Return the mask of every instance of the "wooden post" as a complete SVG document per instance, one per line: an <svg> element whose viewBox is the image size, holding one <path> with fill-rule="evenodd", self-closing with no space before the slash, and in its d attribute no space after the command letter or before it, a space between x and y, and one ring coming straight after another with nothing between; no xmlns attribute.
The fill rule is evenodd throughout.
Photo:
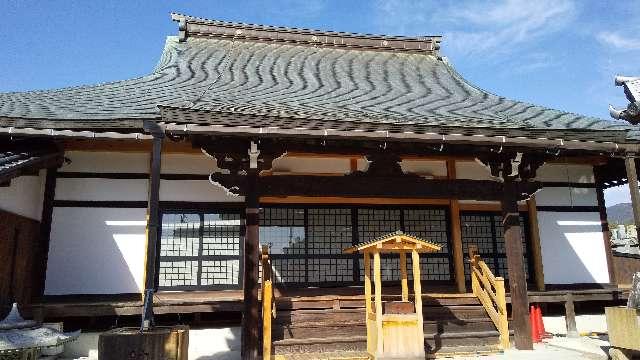
<svg viewBox="0 0 640 360"><path fill-rule="evenodd" d="M148 122L144 125L151 133L153 137L152 149L150 163L150 172L148 193L147 226L146 233L147 237L146 248L146 263L145 280L144 305L143 309L141 329L146 330L153 325L153 296L155 287L156 257L156 251L158 244L159 216L159 199L162 145L164 134L157 124Z"/></svg>
<svg viewBox="0 0 640 360"><path fill-rule="evenodd" d="M48 262L48 257L50 246L50 237L53 213L53 205L55 197L55 192L57 181L57 168L48 168L46 172L41 219L40 226L40 237L42 244L41 250L42 254L39 265L37 268L39 281L37 285L37 294L33 300L40 301L44 295L46 273Z"/></svg>
<svg viewBox="0 0 640 360"><path fill-rule="evenodd" d="M466 293L466 288L464 272L464 257L461 231L460 212L459 200L450 200L450 215L451 221L450 226L451 240L453 256L453 262L455 280L457 291L461 293ZM455 160L447 160L447 171L448 179L453 180L456 178L456 173Z"/></svg>
<svg viewBox="0 0 640 360"><path fill-rule="evenodd" d="M520 350L529 350L533 349L529 320L527 286L524 267L521 231L517 200L517 184L506 178L504 184L504 196L502 200L502 208L504 235L511 299L515 344L516 348Z"/></svg>
<svg viewBox="0 0 640 360"><path fill-rule="evenodd" d="M579 337L579 332L578 334L575 316L575 311L574 307L573 294L569 292L565 297L565 318L567 333L567 337Z"/></svg>
<svg viewBox="0 0 640 360"><path fill-rule="evenodd" d="M477 245L470 244L468 247L469 256L470 260L470 269L471 289L473 294L478 296L478 289L479 283L478 285L479 278L478 280L473 270L477 267L478 257L477 259L478 251Z"/></svg>
<svg viewBox="0 0 640 360"><path fill-rule="evenodd" d="M534 194L527 202L530 233L531 248L536 289L539 291L544 291L545 287L543 267L539 231L539 226L537 214L537 206Z"/></svg>
<svg viewBox="0 0 640 360"><path fill-rule="evenodd" d="M406 254L403 250L399 255L400 255L400 261L401 281L402 297L402 301L408 301L409 298L408 293L408 284L407 267Z"/></svg>
<svg viewBox="0 0 640 360"><path fill-rule="evenodd" d="M378 250L374 250L374 282L375 290L376 332L377 337L376 342L376 356L381 356L383 353L383 328L382 299L381 270L380 252Z"/></svg>
<svg viewBox="0 0 640 360"><path fill-rule="evenodd" d="M510 347L510 343L508 325L508 320L506 300L506 295L504 282L504 278L500 277L497 277L495 283L495 288L498 313L499 313L499 321L498 330L500 334L500 341L502 349L507 349Z"/></svg>
<svg viewBox="0 0 640 360"><path fill-rule="evenodd" d="M638 186L638 178L636 169L635 158L635 154L628 154L625 158L625 164L628 182L629 189L631 197L634 219L637 231L640 230L640 190Z"/></svg>
<svg viewBox="0 0 640 360"><path fill-rule="evenodd" d="M259 359L258 339L259 335L259 305L258 294L259 288L258 284L259 270L258 264L259 254L259 210L257 180L258 172L254 169L250 169L248 176L248 192L245 198L246 208L246 219L244 249L244 270L243 274L244 294L244 305L242 327L242 358L250 360Z"/></svg>
<svg viewBox="0 0 640 360"><path fill-rule="evenodd" d="M616 276L610 238L610 232L604 195L603 184L601 180L600 170L599 167L594 167L594 173L596 185L596 193L600 218L603 240L606 253L606 258L610 284L617 284Z"/></svg>
<svg viewBox="0 0 640 360"><path fill-rule="evenodd" d="M370 354L374 354L377 348L373 348L374 340L372 337L373 333L371 329L371 319L370 315L372 314L371 295L372 297L371 290L371 259L369 251L364 251L364 274L365 302L365 311L366 309L365 321L367 332L367 350Z"/></svg>
<svg viewBox="0 0 640 360"><path fill-rule="evenodd" d="M424 342L424 330L422 322L423 322L422 294L421 286L420 265L419 253L414 248L412 251L412 266L413 274L415 309L418 320L418 338Z"/></svg>
<svg viewBox="0 0 640 360"><path fill-rule="evenodd" d="M271 360L271 328L272 306L272 281L268 279L263 282L262 312L263 318L263 360Z"/></svg>

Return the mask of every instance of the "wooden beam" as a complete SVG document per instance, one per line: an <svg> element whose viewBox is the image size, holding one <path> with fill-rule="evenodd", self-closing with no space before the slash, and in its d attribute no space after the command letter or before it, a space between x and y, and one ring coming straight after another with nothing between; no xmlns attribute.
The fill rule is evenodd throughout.
<svg viewBox="0 0 640 360"><path fill-rule="evenodd" d="M451 241L453 254L453 263L455 280L457 291L461 293L466 292L466 286L464 272L464 257L461 231L460 210L460 205L458 200L450 200L450 215L451 219L450 224ZM447 160L447 175L450 180L456 180L456 160Z"/></svg>
<svg viewBox="0 0 640 360"><path fill-rule="evenodd" d="M42 212L40 224L40 236L42 243L42 254L40 267L38 269L38 273L40 280L37 290L37 299L40 300L44 294L47 267L48 263L48 258L50 247L50 236L52 223L53 209L57 180L57 168L48 168L46 172L43 200Z"/></svg>
<svg viewBox="0 0 640 360"><path fill-rule="evenodd" d="M531 251L536 288L539 291L544 291L545 289L544 275L541 250L541 246L539 232L539 227L536 202L534 194L527 202L528 210L528 217L530 234L529 235Z"/></svg>
<svg viewBox="0 0 640 360"><path fill-rule="evenodd" d="M259 208L258 185L258 176L256 171L252 170L248 176L248 191L245 198L246 208L246 218L243 265L244 265L243 277L244 291L244 306L242 324L242 359L256 360L259 359L259 346L258 342L259 336L259 301L258 296L259 288L258 284L259 270L258 262L259 258Z"/></svg>
<svg viewBox="0 0 640 360"><path fill-rule="evenodd" d="M346 197L328 196L324 197L302 196L284 196L280 197L268 196L260 197L260 204L338 204L361 205L448 205L450 200L444 199L430 199L392 198L378 197L374 198L362 197Z"/></svg>
<svg viewBox="0 0 640 360"><path fill-rule="evenodd" d="M401 287L402 301L408 301L409 298L408 293L408 283L407 268L406 253L405 251L399 251L400 259L401 282Z"/></svg>
<svg viewBox="0 0 640 360"><path fill-rule="evenodd" d="M514 335L516 348L520 350L532 350L533 346L531 338L531 331L529 321L527 289L527 285L523 260L521 229L517 202L518 192L516 184L510 180L505 180L504 187L504 196L502 200L502 207L505 247L507 262L512 308L512 314L514 329Z"/></svg>
<svg viewBox="0 0 640 360"><path fill-rule="evenodd" d="M610 233L604 195L604 191L601 171L602 167L594 167L594 172L596 184L596 192L600 219L604 245L606 254L606 258L610 284L617 284L616 274L610 238Z"/></svg>
<svg viewBox="0 0 640 360"><path fill-rule="evenodd" d="M359 174L354 175L325 177L321 176L265 176L259 178L260 196L281 197L285 196L348 197L359 197L370 198L374 197L444 199L461 199L489 201L502 199L504 185L498 181L461 179L451 180L428 180L415 176L370 176ZM246 193L246 176L226 174L213 174L212 179L233 192L241 195ZM543 186L538 182L519 182L513 185L516 189L516 201L525 197L521 194L532 194Z"/></svg>
<svg viewBox="0 0 640 360"><path fill-rule="evenodd" d="M109 152L120 152L149 153L152 149L152 140L93 140L64 140L62 144L65 151ZM168 141L163 144L163 153L171 153L202 154L201 150L192 146L191 142L180 142Z"/></svg>
<svg viewBox="0 0 640 360"><path fill-rule="evenodd" d="M142 324L141 328L146 329L153 325L153 295L155 287L156 276L156 255L158 243L159 223L160 219L159 208L160 175L161 171L161 161L163 138L162 132L154 132L153 145L151 150L148 194L147 221L146 235L147 235L145 259L145 274L144 311L142 315Z"/></svg>
<svg viewBox="0 0 640 360"><path fill-rule="evenodd" d="M480 211L489 212L500 212L502 208L500 202L492 203L474 203L459 201L459 207L461 211L471 211L482 212ZM518 205L518 210L521 212L527 212L529 207L525 204L520 204L522 205Z"/></svg>
<svg viewBox="0 0 640 360"><path fill-rule="evenodd" d="M636 169L635 158L635 154L628 154L625 158L625 164L626 172L631 199L634 218L634 222L636 226L636 229L640 229L640 191L638 181L638 177Z"/></svg>
<svg viewBox="0 0 640 360"><path fill-rule="evenodd" d="M374 276L375 298L376 324L376 355L379 356L383 354L383 331L382 296L381 271L381 264L380 255L379 251L374 251Z"/></svg>

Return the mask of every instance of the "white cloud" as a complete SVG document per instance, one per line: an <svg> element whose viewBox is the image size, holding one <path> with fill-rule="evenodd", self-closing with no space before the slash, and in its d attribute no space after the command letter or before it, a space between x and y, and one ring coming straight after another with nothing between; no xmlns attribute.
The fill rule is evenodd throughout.
<svg viewBox="0 0 640 360"><path fill-rule="evenodd" d="M636 37L626 36L617 32L603 31L598 33L596 37L600 42L604 44L615 48L623 51L640 50L640 37Z"/></svg>
<svg viewBox="0 0 640 360"><path fill-rule="evenodd" d="M465 54L497 55L512 52L519 47L535 41L560 30L575 18L577 11L575 3L571 0L504 0L497 2L482 2L474 0L433 3L417 0L397 0L383 1L376 2L379 19L383 27L403 33L423 34L426 26L436 27L444 33L446 39L443 45L448 49Z"/></svg>

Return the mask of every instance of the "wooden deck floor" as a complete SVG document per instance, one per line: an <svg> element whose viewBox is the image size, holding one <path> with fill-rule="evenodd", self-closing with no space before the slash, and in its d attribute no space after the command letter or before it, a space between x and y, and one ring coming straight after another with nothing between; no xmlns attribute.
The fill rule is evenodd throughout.
<svg viewBox="0 0 640 360"><path fill-rule="evenodd" d="M79 297L50 298L41 303L35 304L27 312L40 319L48 318L107 316L128 316L141 314L142 302L139 296L131 299L120 299L108 296L91 298ZM222 291L160 292L154 295L154 313L159 314L177 314L243 311L243 290L226 290ZM356 302L363 302L363 287L342 287L340 288L320 288L276 289L275 299L278 307L293 308L316 302L320 306L337 305L355 306ZM529 302L562 302L568 291L574 293L574 301L607 301L625 299L628 290L615 288L606 289L559 289L543 292L529 292ZM423 295L423 302L437 302L443 305L463 304L476 298L470 293L456 293L454 286L427 286ZM400 297L400 287L385 287L383 290L384 298L393 299ZM507 301L510 300L507 293Z"/></svg>

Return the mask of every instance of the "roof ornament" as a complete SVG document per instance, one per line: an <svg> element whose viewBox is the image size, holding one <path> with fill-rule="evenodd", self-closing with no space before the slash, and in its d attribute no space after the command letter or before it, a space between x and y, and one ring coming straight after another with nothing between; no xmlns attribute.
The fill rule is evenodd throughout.
<svg viewBox="0 0 640 360"><path fill-rule="evenodd" d="M625 120L634 125L640 124L640 77L615 76L615 86L622 86L626 97L630 102L627 107L627 109L621 110L615 108L611 105L609 105L609 113L612 118L617 119Z"/></svg>

